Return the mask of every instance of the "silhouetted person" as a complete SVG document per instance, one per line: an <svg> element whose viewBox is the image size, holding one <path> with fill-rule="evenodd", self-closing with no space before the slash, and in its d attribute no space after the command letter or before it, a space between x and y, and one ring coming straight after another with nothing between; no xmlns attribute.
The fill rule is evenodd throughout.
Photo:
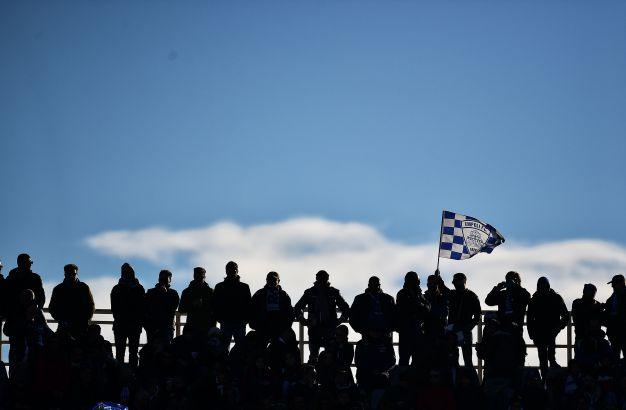
<svg viewBox="0 0 626 410"><path fill-rule="evenodd" d="M213 298L213 290L206 282L206 270L201 267L196 267L193 272L194 278L186 289L183 290L180 302L179 311L187 314L186 324L184 330L196 337L202 337L208 335L209 329L215 327L216 323L215 316L213 310L214 303Z"/></svg>
<svg viewBox="0 0 626 410"><path fill-rule="evenodd" d="M220 330L228 347L233 336L236 344L244 340L246 332L246 326L249 321L251 306L251 292L248 284L241 282L238 273L238 266L235 262L231 261L226 264L226 278L215 286L214 297L214 311L216 319L220 324Z"/></svg>
<svg viewBox="0 0 626 410"><path fill-rule="evenodd" d="M395 328L396 307L393 297L381 291L380 280L377 276L371 276L368 281L368 287L363 293L356 296L350 309L350 316L349 323L354 330L366 338L369 333L382 333L389 337Z"/></svg>
<svg viewBox="0 0 626 410"><path fill-rule="evenodd" d="M272 271L267 274L266 279L266 285L252 296L252 307L250 323L251 328L257 331L260 338L266 342L272 340L280 335L292 325L294 315L290 297L287 294L279 285L280 281L278 273Z"/></svg>
<svg viewBox="0 0 626 410"><path fill-rule="evenodd" d="M368 392L375 388L382 388L386 387L387 379L387 373L395 364L396 360L391 338L388 334L378 331L371 331L368 335L357 342L355 352L356 377L359 387Z"/></svg>
<svg viewBox="0 0 626 410"><path fill-rule="evenodd" d="M425 335L430 339L439 338L443 336L447 325L449 310L449 290L445 285L438 271L434 274L427 277L427 288L424 295L430 306L430 312L425 323Z"/></svg>
<svg viewBox="0 0 626 410"><path fill-rule="evenodd" d="M308 362L316 362L319 355L320 346L326 348L329 339L333 334L336 328L340 322L347 318L349 311L349 306L341 295L340 291L330 285L329 280L329 275L325 270L320 270L316 275L316 279L313 287L306 289L303 295L294 307L296 318L306 323L308 328L310 357ZM308 316L305 322L304 318L303 311L308 308ZM342 317L337 319L337 307L341 311Z"/></svg>
<svg viewBox="0 0 626 410"><path fill-rule="evenodd" d="M50 300L49 311L52 316L58 323L59 329L66 330L75 338L79 339L83 337L95 310L95 304L90 290L87 284L78 280L78 267L74 264L69 264L64 266L64 280L53 289L52 295Z"/></svg>
<svg viewBox="0 0 626 410"><path fill-rule="evenodd" d="M512 325L520 334L522 333L525 314L530 298L529 292L521 286L521 280L520 276L517 272L511 271L506 274L505 281L500 283L493 288L486 297L485 302L488 306L498 306L498 319L502 325Z"/></svg>
<svg viewBox="0 0 626 410"><path fill-rule="evenodd" d="M623 275L619 274L614 276L608 284L612 285L613 291L612 295L608 298L604 306L605 312L605 322L607 330L607 334L616 359L619 359L622 353L626 359L626 292L625 279Z"/></svg>
<svg viewBox="0 0 626 410"><path fill-rule="evenodd" d="M422 342L424 335L424 323L430 311L430 306L423 295L420 286L420 282L416 272L410 271L405 275L403 288L398 292L396 297L397 321L397 328L399 336L399 365L404 366L408 365L412 356L414 365L417 359L416 354L420 353Z"/></svg>
<svg viewBox="0 0 626 410"><path fill-rule="evenodd" d="M501 324L497 318L487 314L485 318L485 324L482 340L477 347L477 356L484 360L484 374L483 385L487 401L486 409L500 409L507 408L506 404L509 398L509 389L514 389L519 386L523 369L526 353L526 347L523 339L519 333L519 329L510 323Z"/></svg>
<svg viewBox="0 0 626 410"><path fill-rule="evenodd" d="M124 360L126 345L128 342L129 354L129 364L133 369L137 367L138 363L138 353L139 343L144 315L145 293L144 287L140 284L131 265L124 263L121 267L121 276L118 283L113 288L110 295L113 318L113 330L115 342L116 359L121 364Z"/></svg>
<svg viewBox="0 0 626 410"><path fill-rule="evenodd" d="M48 326L42 310L36 303L34 292L30 289L24 289L20 295L19 302L22 309L22 316L19 320L11 322L10 326L9 333L24 335L26 348L24 360L32 362L42 350L48 338L53 332Z"/></svg>
<svg viewBox="0 0 626 410"><path fill-rule="evenodd" d="M591 327L596 328L602 323L603 311L604 308L602 304L595 299L597 288L592 284L585 284L583 288L583 293L582 297L573 301L571 312L575 330L575 340L583 339Z"/></svg>
<svg viewBox="0 0 626 410"><path fill-rule="evenodd" d="M533 295L528 306L527 323L527 327L529 335L537 347L540 366L542 376L545 380L549 361L550 367L558 367L555 357L555 351L556 337L560 331L566 327L569 322L569 313L562 297L551 288L547 278L543 277L538 279L536 292Z"/></svg>
<svg viewBox="0 0 626 410"><path fill-rule="evenodd" d="M19 329L24 329L25 312L25 308L20 302L20 296L26 288L32 290L35 296L35 302L38 308L43 309L45 302L45 294L40 276L31 270L33 262L28 254L20 254L17 258L17 267L11 270L7 276L4 283L5 288L4 293L6 313L6 321L4 327L4 333L9 337L10 345L9 356L10 374L12 374L15 364L20 363L24 357L26 346L25 336Z"/></svg>
<svg viewBox="0 0 626 410"><path fill-rule="evenodd" d="M472 291L466 288L466 283L467 279L464 273L456 273L453 277L453 281L454 289L449 292L449 305L448 328L455 334L457 342L461 349L464 361L464 365L468 367L473 367L472 352L472 329L480 322L481 314L481 307L480 302L476 294Z"/></svg>
<svg viewBox="0 0 626 410"><path fill-rule="evenodd" d="M177 291L170 288L171 284L172 273L167 270L161 270L159 274L159 279L155 287L147 291L145 301L145 316L144 327L146 330L148 343L152 343L158 339L168 343L172 341L174 334L174 319L179 303L179 296Z"/></svg>

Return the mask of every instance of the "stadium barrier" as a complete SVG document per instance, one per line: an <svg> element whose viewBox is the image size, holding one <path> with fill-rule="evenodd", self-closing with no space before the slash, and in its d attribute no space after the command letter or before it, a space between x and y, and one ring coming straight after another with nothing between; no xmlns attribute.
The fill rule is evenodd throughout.
<svg viewBox="0 0 626 410"><path fill-rule="evenodd" d="M569 321L565 330L566 343L557 343L556 346L557 353L561 350L565 349L568 363L573 357L574 346L571 320ZM298 343L301 353L301 358L304 363L305 357L305 347L309 342L305 336L305 325L300 322L294 322L297 326L297 337ZM104 315L110 317L106 319L95 319L90 322L111 327L113 323L112 317L112 313L110 309L96 309L93 317ZM473 343L473 349L482 339L484 324L484 317L486 313L495 312L490 310L483 310L478 324L474 330L476 337ZM184 319L186 315L179 312L175 315L174 327L176 336L181 335L183 327L185 323ZM8 350L9 341L3 334L0 338L0 358L4 359L6 357L4 347L6 345ZM474 366L478 374L479 380L482 380L484 369L484 364L482 359L478 358L477 362ZM48 324L56 324L57 322L51 318L46 307L44 310ZM537 348L532 344L526 344L527 348ZM398 347L398 342L394 338L393 346ZM349 342L354 345L356 341ZM140 347L145 345L145 343L141 343ZM526 322L524 326L526 329ZM5 365L7 364L5 359Z"/></svg>

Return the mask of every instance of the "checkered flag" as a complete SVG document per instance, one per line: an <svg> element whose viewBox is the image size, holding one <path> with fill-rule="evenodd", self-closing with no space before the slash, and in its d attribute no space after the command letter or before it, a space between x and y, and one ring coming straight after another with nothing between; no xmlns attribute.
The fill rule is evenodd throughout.
<svg viewBox="0 0 626 410"><path fill-rule="evenodd" d="M472 217L463 215L448 211L443 210L439 250L439 257L459 260L470 258L480 252L491 253L495 247L499 245L505 241L504 237L492 226Z"/></svg>

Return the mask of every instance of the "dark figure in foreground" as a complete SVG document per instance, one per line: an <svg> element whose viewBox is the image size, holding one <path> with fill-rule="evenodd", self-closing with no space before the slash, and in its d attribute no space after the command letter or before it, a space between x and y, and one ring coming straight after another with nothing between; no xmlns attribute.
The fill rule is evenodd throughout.
<svg viewBox="0 0 626 410"><path fill-rule="evenodd" d="M430 306L424 297L421 290L419 278L416 272L410 271L405 275L403 288L398 292L396 297L397 307L397 328L399 336L399 365L404 366L409 365L409 361L413 358L413 364L417 363L419 354L423 354L424 323L430 311Z"/></svg>
<svg viewBox="0 0 626 410"><path fill-rule="evenodd" d="M24 290L31 289L35 296L35 303L39 309L43 309L45 302L45 295L41 278L38 274L33 272L31 269L33 262L28 254L20 254L17 258L17 267L10 271L4 283L4 298L6 318L4 326L4 334L9 337L10 345L9 355L10 375L12 375L16 365L23 361L26 350L26 335L21 331L25 326L26 311L24 306L20 301L20 297Z"/></svg>
<svg viewBox="0 0 626 410"><path fill-rule="evenodd" d="M121 277L118 283L113 288L110 295L111 303L111 308L114 320L113 327L116 354L115 357L119 362L123 362L126 346L128 342L129 354L129 364L133 369L137 367L138 363L138 355L139 341L142 329L142 323L144 316L145 290L136 277L133 268L128 263L124 263L121 267Z"/></svg>
<svg viewBox="0 0 626 410"><path fill-rule="evenodd" d="M252 308L250 326L252 329L256 330L261 340L266 343L276 338L291 327L294 315L290 297L287 294L279 285L280 279L277 272L272 271L267 274L266 279L266 285L255 293L252 298Z"/></svg>
<svg viewBox="0 0 626 410"><path fill-rule="evenodd" d="M465 367L473 367L472 354L472 329L479 323L481 315L481 307L479 299L474 292L466 288L466 283L467 279L464 273L456 273L453 277L453 284L455 289L449 292L449 305L448 328L455 335L457 343L461 348Z"/></svg>
<svg viewBox="0 0 626 410"><path fill-rule="evenodd" d="M528 291L521 286L521 279L519 274L515 271L511 271L506 274L505 281L498 284L490 291L486 298L485 303L489 306L498 306L498 319L501 325L510 325L521 334L523 329L523 325L527 307L530 299L530 295Z"/></svg>
<svg viewBox="0 0 626 410"><path fill-rule="evenodd" d="M350 309L350 324L355 331L361 334L361 339L357 344L355 351L355 362L357 369L356 375L359 386L368 391L379 385L384 387L384 382L387 378L386 373L395 363L395 354L392 343L392 333L395 327L396 309L393 297L383 292L380 285L380 279L373 275L368 282L368 286L364 293L356 296Z"/></svg>
<svg viewBox="0 0 626 410"><path fill-rule="evenodd" d="M612 295L608 298L605 304L605 323L607 330L607 334L616 359L619 359L622 353L626 359L626 290L625 279L623 275L619 274L614 276L608 284L612 285L613 291Z"/></svg>
<svg viewBox="0 0 626 410"><path fill-rule="evenodd" d="M430 312L425 323L425 335L431 342L444 336L448 319L449 307L449 290L445 285L443 280L438 271L436 273L427 277L427 289L424 294L426 299L430 305Z"/></svg>
<svg viewBox="0 0 626 410"><path fill-rule="evenodd" d="M74 264L69 264L64 266L64 280L53 289L49 307L50 314L58 323L60 329L66 331L73 337L80 340L86 333L90 321L95 311L95 306L92 294L87 284L78 280L78 267Z"/></svg>
<svg viewBox="0 0 626 410"><path fill-rule="evenodd" d="M562 297L552 289L547 278L543 277L538 279L536 291L529 302L527 319L528 323L527 327L529 335L537 347L541 373L542 377L545 381L549 362L551 367L559 367L555 357L555 351L556 337L560 331L566 327L570 320L568 311Z"/></svg>
<svg viewBox="0 0 626 410"><path fill-rule="evenodd" d="M582 297L573 301L571 314L575 330L575 339L578 340L583 339L589 333L590 329L598 329L602 323L604 306L595 299L597 288L592 284L585 284L583 288L583 293Z"/></svg>
<svg viewBox="0 0 626 410"><path fill-rule="evenodd" d="M167 342L171 342L174 336L174 319L179 303L179 296L177 291L170 288L171 284L172 273L166 269L159 272L159 280L155 287L147 291L145 301L145 316L144 327L146 330L148 343L151 343L158 339Z"/></svg>
<svg viewBox="0 0 626 410"><path fill-rule="evenodd" d="M193 272L194 278L186 289L183 290L180 301L179 312L187 314L187 320L185 325L184 332L191 334L194 338L199 338L206 337L210 328L215 327L216 323L215 317L213 309L214 304L213 297L213 290L206 282L206 270L201 267L196 267Z"/></svg>
<svg viewBox="0 0 626 410"><path fill-rule="evenodd" d="M391 334L395 328L395 323L396 307L393 297L383 292L380 285L380 278L373 276L368 279L368 286L364 293L356 296L350 309L350 317L349 322L352 328L364 337L369 335L381 333L391 339Z"/></svg>
<svg viewBox="0 0 626 410"><path fill-rule="evenodd" d="M306 289L303 295L294 307L296 318L306 324L308 328L310 357L308 362L313 363L317 362L320 347L326 348L329 340L332 336L338 324L347 318L349 311L349 307L338 290L330 285L328 272L321 270L316 275L316 279L313 287ZM305 321L303 312L308 307L308 316ZM341 318L337 319L337 307L341 312Z"/></svg>
<svg viewBox="0 0 626 410"><path fill-rule="evenodd" d="M226 264L226 278L215 286L214 297L214 310L217 321L220 323L220 329L227 346L227 349L233 336L235 343L242 342L245 336L246 330L246 326L249 320L251 307L251 292L248 284L241 282L238 270L238 266L235 262L231 261Z"/></svg>

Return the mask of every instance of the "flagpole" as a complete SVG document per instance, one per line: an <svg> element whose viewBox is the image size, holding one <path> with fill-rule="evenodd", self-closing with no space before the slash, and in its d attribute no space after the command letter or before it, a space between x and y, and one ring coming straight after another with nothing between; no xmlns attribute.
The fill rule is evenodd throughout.
<svg viewBox="0 0 626 410"><path fill-rule="evenodd" d="M440 235L437 252L437 265L436 272L440 271L439 270L440 254L440 250L442 235L444 215L445 210L442 210L440 228Z"/></svg>

